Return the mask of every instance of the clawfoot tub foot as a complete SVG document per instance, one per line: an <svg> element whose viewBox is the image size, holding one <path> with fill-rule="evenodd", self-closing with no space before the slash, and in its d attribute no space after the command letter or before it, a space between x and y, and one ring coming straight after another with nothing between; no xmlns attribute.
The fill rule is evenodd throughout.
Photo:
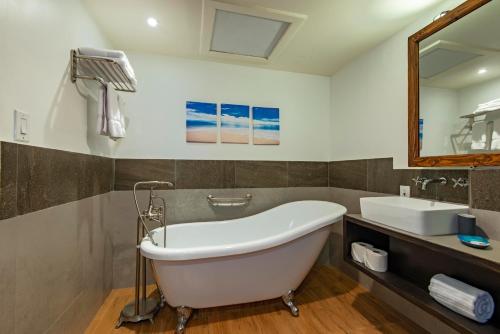
<svg viewBox="0 0 500 334"><path fill-rule="evenodd" d="M298 317L299 315L299 310L295 304L294 303L294 292L293 290L289 290L287 294L281 297L285 305L287 306L294 317Z"/></svg>
<svg viewBox="0 0 500 334"><path fill-rule="evenodd" d="M186 325L192 313L192 308L182 306L177 308L177 323L176 330L175 334L183 334L185 333Z"/></svg>

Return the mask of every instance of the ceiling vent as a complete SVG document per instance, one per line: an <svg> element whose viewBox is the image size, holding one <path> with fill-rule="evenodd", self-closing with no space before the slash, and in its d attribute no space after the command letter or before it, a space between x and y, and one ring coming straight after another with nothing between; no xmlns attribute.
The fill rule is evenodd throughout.
<svg viewBox="0 0 500 334"><path fill-rule="evenodd" d="M201 53L228 59L267 62L280 53L286 45L292 38L307 16L260 7L243 7L209 0L205 0L204 4L201 43Z"/></svg>
<svg viewBox="0 0 500 334"><path fill-rule="evenodd" d="M467 47L461 44L442 40L439 40L420 51L419 70L421 78L428 79L436 76L464 63L484 55L484 53L476 49Z"/></svg>

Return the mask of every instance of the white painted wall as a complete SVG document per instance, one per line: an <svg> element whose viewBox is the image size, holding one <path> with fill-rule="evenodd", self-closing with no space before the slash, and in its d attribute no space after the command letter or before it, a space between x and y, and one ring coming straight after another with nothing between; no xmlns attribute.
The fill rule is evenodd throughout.
<svg viewBox="0 0 500 334"><path fill-rule="evenodd" d="M223 159L249 160L312 160L327 161L329 157L330 77L310 75L226 64L156 55L129 52L129 56L139 81L138 92L134 94L123 94L126 103L124 110L130 122L127 138L123 139L117 146L116 157L123 158ZM271 106L280 108L281 128L281 144L277 146L259 146L248 144L215 144L185 143L185 104L187 100L221 103L247 104L253 106Z"/></svg>
<svg viewBox="0 0 500 334"><path fill-rule="evenodd" d="M500 78L495 78L484 82L459 89L448 89L429 87L421 87L420 102L420 106L421 118L424 118L424 135L422 155L429 156L451 154L464 154L473 152L471 149L471 131L467 120L461 119L460 116L471 113L477 108L478 104L483 103L500 98ZM496 112L487 115L486 121L497 121L500 113Z"/></svg>
<svg viewBox="0 0 500 334"><path fill-rule="evenodd" d="M94 135L95 103L87 104L87 100L79 93L75 85L69 80L69 54L71 48L88 45L105 48L108 44L79 0L17 0L0 2L0 140L13 142L13 121L14 109L19 109L30 114L31 120L30 145L54 148L78 152L111 155L111 144L108 139Z"/></svg>
<svg viewBox="0 0 500 334"><path fill-rule="evenodd" d="M433 12L426 15L420 20L412 24L388 40L352 61L331 78L331 104L332 108L331 125L332 133L330 151L330 159L335 160L340 160L370 158L394 157L394 167L399 168L408 168L407 159L407 38L432 21L433 17L441 11L455 7L463 1L457 0L448 0Z"/></svg>
<svg viewBox="0 0 500 334"><path fill-rule="evenodd" d="M459 95L460 115L470 114L476 109L478 105L486 102L500 98L500 78L494 78L494 79L480 83L480 84L470 86L459 90Z"/></svg>
<svg viewBox="0 0 500 334"><path fill-rule="evenodd" d="M454 150L455 148L452 135L456 133L456 124L459 120L458 116L459 104L459 96L457 90L420 86L420 118L424 121L423 132L423 142L421 154L424 156L429 156L455 154Z"/></svg>

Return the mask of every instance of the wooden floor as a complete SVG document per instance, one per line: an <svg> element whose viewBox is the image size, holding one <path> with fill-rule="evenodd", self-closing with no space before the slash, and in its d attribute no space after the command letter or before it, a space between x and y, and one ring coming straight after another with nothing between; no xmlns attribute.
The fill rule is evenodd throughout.
<svg viewBox="0 0 500 334"><path fill-rule="evenodd" d="M297 293L296 300L301 315L297 318L292 317L280 300L275 300L242 305L197 310L188 323L186 334L263 333L361 333L426 333L423 330L388 306L375 298L362 287L345 275L332 267L315 267L308 276ZM86 331L87 334L124 333L173 333L176 322L174 310L167 306L158 313L153 324L146 322L139 324L127 324L119 329L113 328L123 306L132 300L133 289L118 289L111 292Z"/></svg>

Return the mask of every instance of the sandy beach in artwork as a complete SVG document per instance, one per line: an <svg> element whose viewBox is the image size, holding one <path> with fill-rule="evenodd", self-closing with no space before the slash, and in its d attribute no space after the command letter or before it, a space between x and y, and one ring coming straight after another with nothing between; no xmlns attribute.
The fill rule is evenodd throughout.
<svg viewBox="0 0 500 334"><path fill-rule="evenodd" d="M258 145L279 145L280 143L279 135L279 131L271 130L258 130L254 129L254 131L253 144Z"/></svg>
<svg viewBox="0 0 500 334"><path fill-rule="evenodd" d="M279 140L263 138L254 138L254 142L252 142L256 145L279 145L280 143L280 141Z"/></svg>
<svg viewBox="0 0 500 334"><path fill-rule="evenodd" d="M249 142L249 129L247 128L222 128L221 131L221 142L224 143L233 143L248 144Z"/></svg>
<svg viewBox="0 0 500 334"><path fill-rule="evenodd" d="M211 143L216 143L217 141L217 129L212 127L213 128L189 128L186 132L186 141L188 142Z"/></svg>

